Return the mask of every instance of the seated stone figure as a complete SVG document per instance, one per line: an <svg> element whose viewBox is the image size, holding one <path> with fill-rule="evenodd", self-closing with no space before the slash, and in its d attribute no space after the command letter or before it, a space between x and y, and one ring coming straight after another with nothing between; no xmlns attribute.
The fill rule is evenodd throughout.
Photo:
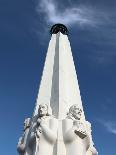
<svg viewBox="0 0 116 155"><path fill-rule="evenodd" d="M30 118L26 118L28 119L25 119L24 124L24 131L23 135L19 138L19 141L17 147L17 151L18 151L20 155L24 155L25 154L26 144L29 131L30 125Z"/></svg>
<svg viewBox="0 0 116 155"><path fill-rule="evenodd" d="M32 141L35 140L36 140L36 141L35 145L36 143L35 150L33 151L33 155L52 155L53 153L53 148L57 138L57 133L58 123L57 119L55 119L52 115L51 108L46 104L41 104L40 106L39 104L38 114L38 118L34 126L34 131L33 129L30 137L30 140L32 137Z"/></svg>
<svg viewBox="0 0 116 155"><path fill-rule="evenodd" d="M85 155L98 155L98 153L94 145L92 138L91 131L92 133L91 127L91 123L87 121L86 120L86 124L88 132L90 139L90 145L87 151L87 154Z"/></svg>
<svg viewBox="0 0 116 155"><path fill-rule="evenodd" d="M78 105L76 104L74 105L72 105L69 110L69 113L67 114L67 118L63 120L63 135L64 141L66 148L66 155L86 155L86 152L89 147L90 143L90 139L86 130L85 124L84 123L81 119L82 113L82 109L78 107Z"/></svg>

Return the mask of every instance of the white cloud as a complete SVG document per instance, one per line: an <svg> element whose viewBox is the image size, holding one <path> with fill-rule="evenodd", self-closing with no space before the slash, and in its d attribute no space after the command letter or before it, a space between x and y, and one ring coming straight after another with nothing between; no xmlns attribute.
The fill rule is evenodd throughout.
<svg viewBox="0 0 116 155"><path fill-rule="evenodd" d="M107 16L103 13L95 12L92 8L83 6L72 6L66 7L62 12L61 9L59 7L58 2L57 4L55 0L39 0L37 9L38 13L44 13L46 22L51 23L62 23L68 25L76 24L81 26L84 25L96 26L96 25L101 23L103 20L107 20L106 17Z"/></svg>
<svg viewBox="0 0 116 155"><path fill-rule="evenodd" d="M104 122L104 124L103 124L106 128L108 132L115 134L116 134L116 122Z"/></svg>
<svg viewBox="0 0 116 155"><path fill-rule="evenodd" d="M112 121L100 120L97 121L101 124L102 124L109 133L116 134L116 122Z"/></svg>
<svg viewBox="0 0 116 155"><path fill-rule="evenodd" d="M87 57L91 65L92 61L96 65L104 66L112 64L115 60L116 54L115 50L116 46L115 47L116 38L115 31L116 33L114 20L112 20L113 15L111 14L114 12L108 12L107 10L98 8L93 7L95 8L90 7L90 5L80 4L82 5L77 5L76 3L72 4L71 2L66 5L65 7L63 1L61 5L60 1L54 0L37 0L38 2L37 9L36 7L39 17L41 17L47 24L47 25L52 24L60 23L65 24L69 27L73 25L78 27L78 29L80 28L89 29L91 35L86 39L86 43L91 37L91 39L88 43L88 44L87 48L91 44L95 45L100 48L91 49L91 46L90 49L90 54L88 51L88 55ZM48 29L46 25L42 25L47 32L48 30ZM62 10L61 7L60 7L62 4ZM82 39L84 40L84 36ZM70 0L66 1L69 2ZM43 37L43 32L42 35Z"/></svg>

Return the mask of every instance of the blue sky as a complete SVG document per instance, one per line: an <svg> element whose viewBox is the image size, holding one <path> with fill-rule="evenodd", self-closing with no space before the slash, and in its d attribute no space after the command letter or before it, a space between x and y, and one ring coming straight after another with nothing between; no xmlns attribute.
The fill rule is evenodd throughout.
<svg viewBox="0 0 116 155"><path fill-rule="evenodd" d="M69 40L70 40L79 82L82 99L86 117L92 124L93 134L93 139L96 147L100 155L116 155L116 148L115 150L116 143L116 74L116 15L115 11L116 9L116 0L101 0L97 1L89 0L68 0L64 1L48 0L6 0L0 0L0 120L1 124L0 129L0 155L17 155L16 146L19 136L22 134L23 122L26 117L31 117L34 108L39 86L46 53L50 38L49 31L50 27L55 23L61 22L67 25L70 33L69 36Z"/></svg>

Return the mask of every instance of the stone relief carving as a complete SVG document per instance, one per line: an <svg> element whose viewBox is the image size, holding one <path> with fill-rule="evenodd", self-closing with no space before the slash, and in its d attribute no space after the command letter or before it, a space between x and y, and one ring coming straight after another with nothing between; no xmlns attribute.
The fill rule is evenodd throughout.
<svg viewBox="0 0 116 155"><path fill-rule="evenodd" d="M28 118L26 120L25 118L24 125L24 133L23 134L19 139L17 146L17 151L18 151L20 155L24 155L25 152L27 139L29 131L30 125L30 120L32 119Z"/></svg>
<svg viewBox="0 0 116 155"><path fill-rule="evenodd" d="M53 117L51 107L46 104L41 104L38 109L38 113L34 122L33 122L31 128L30 125L30 118L27 118L24 123L24 134L20 138L17 147L17 149L20 155L54 155L53 150L58 138L57 136L58 134L58 119L57 119ZM92 140L91 129L91 125L89 122L85 121L83 123L82 116L82 109L78 107L79 106L75 104L70 107L67 116L64 120L62 120L62 129L63 136L62 134L63 139L63 143L66 149L66 155L98 155L98 154L95 148ZM27 154L25 151L26 148L29 148L29 152Z"/></svg>
<svg viewBox="0 0 116 155"><path fill-rule="evenodd" d="M57 139L57 133L58 123L57 119L56 119L52 116L52 112L50 106L49 106L46 104L43 104L39 105L38 113L38 117L36 121L33 126L33 130L31 131L30 138L31 143L36 144L35 148L33 152L34 155L52 155L53 153L53 148L55 143ZM31 146L33 145L29 145Z"/></svg>
<svg viewBox="0 0 116 155"><path fill-rule="evenodd" d="M81 121L82 111L82 109L78 107L78 105L76 104L71 106L67 115L66 119L63 120L63 135L64 141L66 148L66 154L69 155L85 155L88 148L90 144L90 139L86 130L86 127L84 126L84 122Z"/></svg>

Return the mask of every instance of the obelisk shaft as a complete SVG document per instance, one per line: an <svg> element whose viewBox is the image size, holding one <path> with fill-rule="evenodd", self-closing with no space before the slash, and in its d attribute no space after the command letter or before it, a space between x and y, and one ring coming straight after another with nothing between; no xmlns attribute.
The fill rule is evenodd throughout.
<svg viewBox="0 0 116 155"><path fill-rule="evenodd" d="M83 110L81 99L79 87L73 60L72 54L69 41L67 35L64 35L60 32L56 34L52 34L52 36L49 45L45 63L43 73L38 96L37 101L35 112L36 113L37 113L38 105L46 103L46 104L50 104L51 108L52 108L52 112L55 117L59 119L64 119L70 106L74 104L78 104ZM84 115L83 113L83 117L84 119Z"/></svg>

